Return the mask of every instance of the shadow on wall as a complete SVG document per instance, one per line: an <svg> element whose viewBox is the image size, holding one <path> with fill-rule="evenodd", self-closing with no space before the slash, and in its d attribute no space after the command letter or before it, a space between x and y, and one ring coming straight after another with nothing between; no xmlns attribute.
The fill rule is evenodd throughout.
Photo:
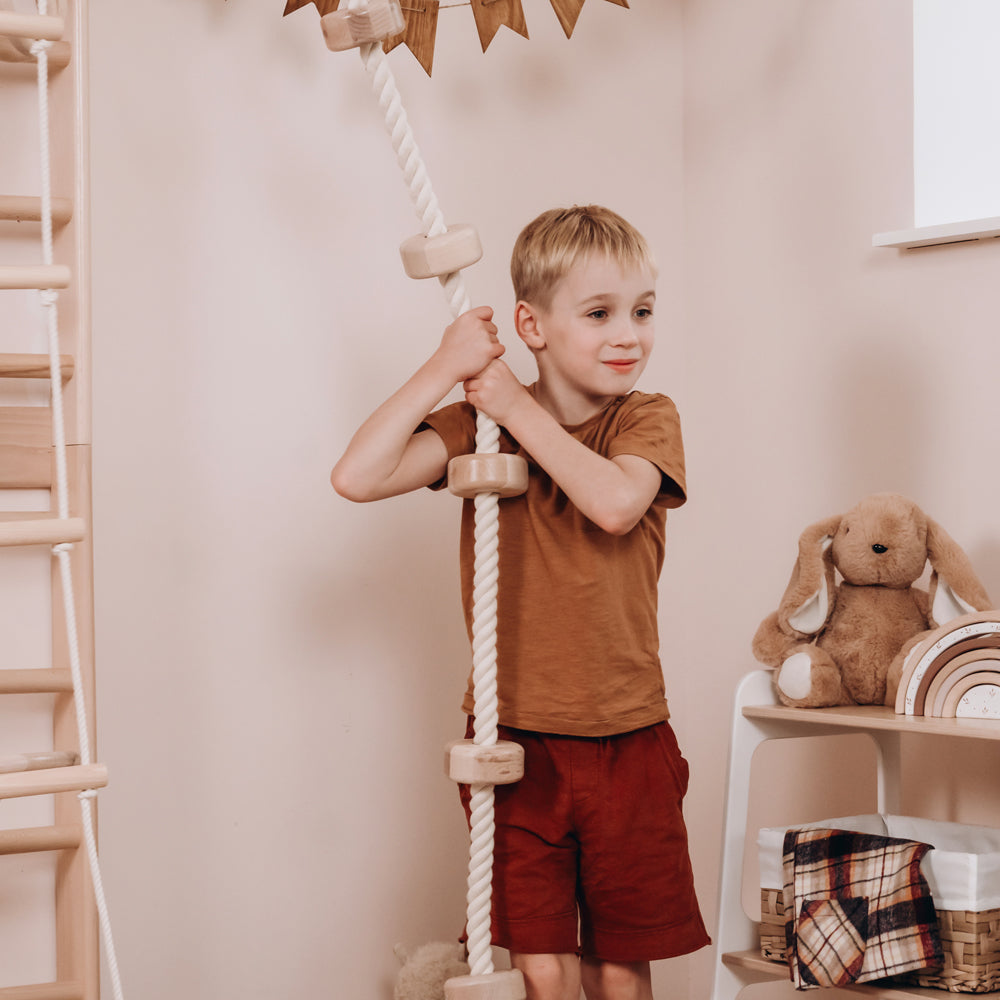
<svg viewBox="0 0 1000 1000"><path fill-rule="evenodd" d="M464 641L458 581L458 501L450 496L433 495L428 492L356 507L332 494L335 555L323 569L323 577L307 583L303 625L333 648L353 648L384 644L388 636L409 658L422 659L441 647L453 646L456 637Z"/></svg>
<svg viewBox="0 0 1000 1000"><path fill-rule="evenodd" d="M995 536L970 547L965 548L974 567L993 603L993 607L1000 608L1000 541Z"/></svg>
<svg viewBox="0 0 1000 1000"><path fill-rule="evenodd" d="M314 657L308 682L322 708L325 751L338 765L339 799L327 808L343 810L343 802L352 802L349 836L375 838L367 826L378 827L377 851L359 858L350 852L332 862L340 878L371 884L369 908L357 917L351 932L361 938L374 932L375 907L383 965L378 990L388 999L397 964L391 950L398 941L411 948L427 939L458 937L462 927L467 834L455 787L442 774L441 749L447 741L461 736L464 723L459 707L471 661L461 613L457 548L459 501L449 495L415 494L374 504L354 505L331 494L329 532L324 547L295 581L297 589L291 600Z"/></svg>
<svg viewBox="0 0 1000 1000"><path fill-rule="evenodd" d="M690 119L718 134L743 135L759 123L759 115L766 114L771 121L786 118L790 106L799 106L804 99L802 93L803 67L815 67L817 57L826 51L831 19L838 15L821 5L796 4L793 13L785 14L770 27L767 47L746 46L740 39L759 36L760 8L753 5L735 5L727 12L726 25L731 39L712 36L713 48L726 54L728 60L742 59L743 84L737 94L731 91L723 76L718 77L718 89L708 81L689 96L691 112ZM694 34L700 13L697 4L685 6L686 34ZM715 16L706 8L703 17L710 19Z"/></svg>
<svg viewBox="0 0 1000 1000"><path fill-rule="evenodd" d="M827 401L838 431L830 467L839 480L833 494L841 497L848 486L851 494L843 499L852 503L873 492L890 491L907 495L940 524L965 550L992 599L1000 606L1000 543L990 522L982 520L980 492L989 486L970 439L969 428L981 417L975 400L963 402L959 384L959 404L949 403L956 393L955 372L941 368L941 358L921 351L921 343L904 331L889 331L862 337L844 350L831 383L834 395ZM956 514L967 508L973 524L953 523Z"/></svg>
<svg viewBox="0 0 1000 1000"><path fill-rule="evenodd" d="M849 506L873 492L894 492L904 494L923 507L927 500L933 469L925 449L929 436L930 402L932 398L930 373L900 332L862 330L853 342L845 345L826 380L832 394L826 402L837 434L830 452L830 470L837 480L832 493Z"/></svg>

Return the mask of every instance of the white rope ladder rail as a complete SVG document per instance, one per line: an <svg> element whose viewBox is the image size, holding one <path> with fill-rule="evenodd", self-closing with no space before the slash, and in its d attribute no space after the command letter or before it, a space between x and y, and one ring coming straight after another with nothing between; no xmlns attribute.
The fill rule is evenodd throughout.
<svg viewBox="0 0 1000 1000"><path fill-rule="evenodd" d="M40 298L47 324L56 487L55 491L58 517L63 521L69 517L67 458L63 406L57 292L52 288L40 290ZM75 711L78 731L80 764L86 765L93 763L83 684L71 560L72 543L63 542L53 546L52 552L58 559ZM38 105L41 181L41 221L43 264L48 267L53 266L53 229L50 150L50 121L48 99L48 51L53 42L36 39L29 48L37 63ZM78 793L84 836L109 975L115 1000L122 1000L123 995L97 849L93 810L97 789L87 789ZM47 13L47 0L38 0L38 13L44 17Z"/></svg>
<svg viewBox="0 0 1000 1000"><path fill-rule="evenodd" d="M505 490L496 483L458 495L475 497L472 643L474 707L474 748L495 748L498 744L497 648L497 604L499 577L499 497L524 492L526 477L524 483ZM474 764L471 785L470 849L467 894L467 927L470 976L447 981L447 998L483 996L516 1000L525 996L520 973L495 973L490 936L494 834L494 783L513 781L518 775L495 778L486 767L487 779ZM397 159L426 238L442 237L448 230L407 117L400 94L380 40L388 29L378 27L358 46ZM460 267L477 259L479 255L438 276L454 319L471 307ZM476 419L476 455L499 455L499 426L481 410ZM350 0L341 17L351 18L356 12L373 12L367 24L376 23L381 13L402 20L397 0ZM338 16L333 14L324 17L324 31L328 20ZM501 762L500 771L512 769Z"/></svg>

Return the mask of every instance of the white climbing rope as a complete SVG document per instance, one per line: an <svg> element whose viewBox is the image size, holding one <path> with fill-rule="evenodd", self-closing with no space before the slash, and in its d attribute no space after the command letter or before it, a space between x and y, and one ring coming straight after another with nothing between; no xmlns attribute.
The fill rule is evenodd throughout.
<svg viewBox="0 0 1000 1000"><path fill-rule="evenodd" d="M474 701L474 743L489 747L497 742L498 709L497 686L497 628L499 497L495 492L475 496L472 648ZM382 113L393 149L426 237L443 234L447 228L402 103L401 97L382 45L377 42L361 46L360 55ZM470 971L474 976L494 973L490 935L494 833L494 785L474 784L471 789L471 838L467 894L467 928ZM461 270L439 277L453 317L457 317L471 307ZM487 414L477 412L476 452L494 454L499 452L499 427ZM365 0L350 0L350 10L363 6Z"/></svg>
<svg viewBox="0 0 1000 1000"><path fill-rule="evenodd" d="M58 295L54 289L42 289L40 296L47 323L55 469L57 515L62 521L69 517L67 459L63 406L58 313ZM58 561L78 735L80 763L85 766L92 762L87 712L84 696L71 561L72 543L59 543L52 550ZM48 267L53 265L53 235L48 90L48 52L52 42L36 39L29 49L36 60L37 66L41 183L41 217L43 263ZM106 960L115 1000L122 1000L123 995L97 850L93 811L96 789L88 789L79 793L82 823ZM47 0L38 0L38 14L47 15Z"/></svg>

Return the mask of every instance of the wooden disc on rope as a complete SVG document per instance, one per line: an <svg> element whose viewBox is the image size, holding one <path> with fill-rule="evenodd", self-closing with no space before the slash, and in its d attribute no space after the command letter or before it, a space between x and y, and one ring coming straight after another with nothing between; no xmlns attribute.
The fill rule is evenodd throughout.
<svg viewBox="0 0 1000 1000"><path fill-rule="evenodd" d="M498 741L491 745L477 745L471 740L457 740L445 746L445 770L451 779L462 784L513 784L524 776L524 749L519 744L507 741Z"/></svg>
<svg viewBox="0 0 1000 1000"><path fill-rule="evenodd" d="M453 457L448 464L448 488L452 494L465 498L472 498L482 493L495 493L502 497L518 496L526 492L529 478L527 461L520 455L492 453L475 453Z"/></svg>
<svg viewBox="0 0 1000 1000"><path fill-rule="evenodd" d="M433 236L419 234L404 241L399 247L404 269L409 277L419 279L438 277L456 272L475 263L482 258L483 251L479 236L474 227L467 224L448 225L446 232Z"/></svg>
<svg viewBox="0 0 1000 1000"><path fill-rule="evenodd" d="M444 987L446 1000L526 1000L526 990L522 973L518 970L505 970L479 975L462 976L446 980Z"/></svg>

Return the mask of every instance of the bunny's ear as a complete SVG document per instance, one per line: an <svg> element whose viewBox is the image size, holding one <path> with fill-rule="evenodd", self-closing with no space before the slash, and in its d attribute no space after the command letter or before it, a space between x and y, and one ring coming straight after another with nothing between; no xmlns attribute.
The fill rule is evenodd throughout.
<svg viewBox="0 0 1000 1000"><path fill-rule="evenodd" d="M959 545L935 522L928 517L927 545L928 559L933 570L929 588L931 625L936 627L964 614L992 609L992 603L966 555Z"/></svg>
<svg viewBox="0 0 1000 1000"><path fill-rule="evenodd" d="M830 549L842 517L838 516L814 524L803 532L799 541L799 555L790 580L778 609L778 621L783 630L805 636L815 635L824 627L831 613L835 571Z"/></svg>

